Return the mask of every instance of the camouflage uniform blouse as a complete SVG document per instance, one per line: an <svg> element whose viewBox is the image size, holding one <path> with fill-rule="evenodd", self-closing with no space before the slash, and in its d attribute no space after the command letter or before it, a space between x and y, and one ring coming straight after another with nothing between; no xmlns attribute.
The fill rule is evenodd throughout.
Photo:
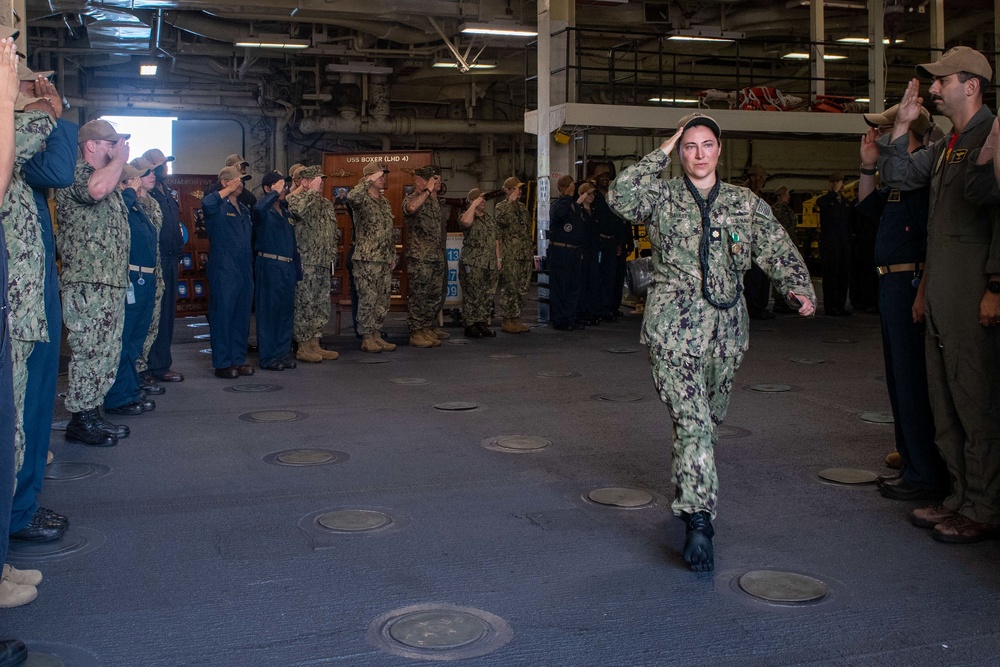
<svg viewBox="0 0 1000 667"><path fill-rule="evenodd" d="M495 268L497 260L496 251L497 229L493 216L486 212L481 214L477 213L472 224L469 228L462 228L464 239L461 255L461 262L466 265L481 268Z"/></svg>
<svg viewBox="0 0 1000 667"><path fill-rule="evenodd" d="M298 219L295 225L296 246L301 258L302 264L306 266L330 267L337 251L339 233L334 205L317 191L305 190L288 198L289 209Z"/></svg>
<svg viewBox="0 0 1000 667"><path fill-rule="evenodd" d="M494 215L500 236L501 246L501 255L505 261L528 261L533 260L535 247L532 230L531 220L525 205L519 201L512 202L505 200L496 205Z"/></svg>
<svg viewBox="0 0 1000 667"><path fill-rule="evenodd" d="M412 214L406 214L406 204L420 197L420 193L415 192L405 198L403 202L403 210L407 227L407 250L406 255L408 259L423 261L445 261L445 250L442 241L442 233L443 221L440 204L434 194L429 195L426 201Z"/></svg>
<svg viewBox="0 0 1000 667"><path fill-rule="evenodd" d="M48 341L44 302L44 285L45 251L42 229L32 191L21 175L21 166L43 148L44 142L54 128L54 124L46 113L39 111L15 112L15 162L11 181L0 208L0 218L6 234L9 268L9 280L7 291L10 309L10 334L13 339L24 341Z"/></svg>
<svg viewBox="0 0 1000 667"><path fill-rule="evenodd" d="M360 261L389 263L395 258L395 250L393 240L393 216L389 202L383 195L376 199L369 194L369 182L363 178L352 189L347 197L354 212L354 240L355 250L353 260Z"/></svg>
<svg viewBox="0 0 1000 667"><path fill-rule="evenodd" d="M130 235L127 209L118 190L114 190L98 202L89 193L88 185L95 168L80 158L76 164L74 185L57 191L56 198L59 221L57 243L62 262L61 283L85 282L124 288L128 285L128 260L130 245Z"/></svg>
<svg viewBox="0 0 1000 667"><path fill-rule="evenodd" d="M748 318L744 298L736 298L743 274L754 259L784 294L790 291L806 296L815 303L815 296L807 269L797 250L764 201L745 188L719 182L718 195L709 209L707 264L709 272L704 291L700 255L703 228L700 210L683 177L664 181L658 177L671 160L662 150L658 149L621 173L609 190L609 203L622 216L631 221L646 221L653 254L654 277L645 306L642 342L657 342L686 355L729 357L740 356L748 348ZM731 308L716 307L709 298L720 305L737 300Z"/></svg>

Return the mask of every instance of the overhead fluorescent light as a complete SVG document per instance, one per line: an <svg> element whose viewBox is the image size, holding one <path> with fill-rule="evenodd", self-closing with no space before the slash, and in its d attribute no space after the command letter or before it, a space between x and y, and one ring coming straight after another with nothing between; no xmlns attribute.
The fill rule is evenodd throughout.
<svg viewBox="0 0 1000 667"><path fill-rule="evenodd" d="M661 103L684 104L699 104L699 99L681 98L653 97L647 101Z"/></svg>
<svg viewBox="0 0 1000 667"><path fill-rule="evenodd" d="M468 69L495 69L499 65L495 62L489 61L479 61L472 63L468 63ZM454 61L440 60L431 65L435 68L461 69L461 65Z"/></svg>
<svg viewBox="0 0 1000 667"><path fill-rule="evenodd" d="M145 64L140 64L139 71L140 76L156 76L158 68L158 65L154 63L147 63Z"/></svg>
<svg viewBox="0 0 1000 667"><path fill-rule="evenodd" d="M808 53L800 52L790 52L782 56L783 59L796 60L807 60L811 57ZM840 60L847 59L847 56L843 55L827 54L823 54L823 60Z"/></svg>
<svg viewBox="0 0 1000 667"><path fill-rule="evenodd" d="M672 31L668 39L674 41L705 42L717 42L728 43L736 40L745 38L745 33L741 32L726 31L716 28L702 28L698 29L680 29Z"/></svg>
<svg viewBox="0 0 1000 667"><path fill-rule="evenodd" d="M847 37L836 40L836 41L841 43L856 44L862 44L866 45L869 44L869 38L865 37ZM905 43L905 39L901 38L897 38L895 42L896 44ZM886 38L882 40L882 44L889 45L890 41Z"/></svg>
<svg viewBox="0 0 1000 667"><path fill-rule="evenodd" d="M511 22L499 21L493 21L484 23L465 23L460 26L460 31L465 34L478 34L500 36L525 37L533 37L537 36L537 30L531 26L516 24Z"/></svg>
<svg viewBox="0 0 1000 667"><path fill-rule="evenodd" d="M867 2L863 0L824 0L823 5L826 8L856 9L867 10ZM805 7L811 6L810 0L789 0L786 4L786 8Z"/></svg>
<svg viewBox="0 0 1000 667"><path fill-rule="evenodd" d="M305 49L311 47L311 41L304 39L294 39L279 35L268 35L264 36L249 37L241 40L235 43L235 47L273 49L286 50Z"/></svg>
<svg viewBox="0 0 1000 667"><path fill-rule="evenodd" d="M857 98L856 97L855 102L860 103L870 103L870 99L868 98Z"/></svg>

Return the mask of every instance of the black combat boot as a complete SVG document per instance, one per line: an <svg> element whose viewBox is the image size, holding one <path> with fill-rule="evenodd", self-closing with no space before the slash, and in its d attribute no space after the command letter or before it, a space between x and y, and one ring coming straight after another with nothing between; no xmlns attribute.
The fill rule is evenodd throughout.
<svg viewBox="0 0 1000 667"><path fill-rule="evenodd" d="M80 443L91 446L99 446L103 447L116 445L119 440L116 436L103 429L99 422L99 413L97 408L81 411L82 412L71 413L71 418L66 428L65 437L67 441Z"/></svg>
<svg viewBox="0 0 1000 667"><path fill-rule="evenodd" d="M686 515L687 528L684 552L684 559L689 565L691 570L697 572L708 572L714 570L714 550L712 540L715 532L708 512L701 511Z"/></svg>
<svg viewBox="0 0 1000 667"><path fill-rule="evenodd" d="M96 420L101 429L119 439L123 439L129 437L130 433L129 427L125 425L118 425L108 421L101 416L99 411L95 408L96 416Z"/></svg>

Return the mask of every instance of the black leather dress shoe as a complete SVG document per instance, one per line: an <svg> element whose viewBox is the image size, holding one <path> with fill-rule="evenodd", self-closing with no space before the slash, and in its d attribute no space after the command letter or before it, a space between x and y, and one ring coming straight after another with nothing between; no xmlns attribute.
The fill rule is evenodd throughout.
<svg viewBox="0 0 1000 667"><path fill-rule="evenodd" d="M36 510L35 517L41 516L41 518L52 523L59 524L67 528L69 524L69 518L50 509L42 507L40 507Z"/></svg>
<svg viewBox="0 0 1000 667"><path fill-rule="evenodd" d="M880 487L885 484L901 478L902 474L898 472L889 473L880 475L876 478L876 484Z"/></svg>
<svg viewBox="0 0 1000 667"><path fill-rule="evenodd" d="M245 364L234 366L239 376L252 376L255 371L254 365Z"/></svg>
<svg viewBox="0 0 1000 667"><path fill-rule="evenodd" d="M132 416L141 414L145 411L143 407L143 401L137 401L123 405L111 408L105 407L105 413L110 414Z"/></svg>
<svg viewBox="0 0 1000 667"><path fill-rule="evenodd" d="M272 362L266 363L261 363L259 367L263 370L276 371L283 371L287 367L283 361L279 360Z"/></svg>
<svg viewBox="0 0 1000 667"><path fill-rule="evenodd" d="M227 379L233 379L239 376L239 371L234 367L229 367L227 368L215 369L214 373L216 377Z"/></svg>
<svg viewBox="0 0 1000 667"><path fill-rule="evenodd" d="M143 412L149 412L155 410L156 406L155 402L150 399L144 399L139 402Z"/></svg>
<svg viewBox="0 0 1000 667"><path fill-rule="evenodd" d="M474 338L476 339L485 337L485 334L476 326L466 326L464 329L464 336L467 338Z"/></svg>
<svg viewBox="0 0 1000 667"><path fill-rule="evenodd" d="M934 489L929 489L912 485L900 477L899 479L887 482L879 486L879 491L881 495L887 498L899 500L939 500L947 495L945 492Z"/></svg>
<svg viewBox="0 0 1000 667"><path fill-rule="evenodd" d="M171 370L167 370L162 376L156 379L162 382L181 382L184 380L184 376L177 372Z"/></svg>
<svg viewBox="0 0 1000 667"><path fill-rule="evenodd" d="M19 640L13 639L0 641L0 667L16 667L26 662L28 656L28 652L25 644Z"/></svg>
<svg viewBox="0 0 1000 667"><path fill-rule="evenodd" d="M54 541L62 537L65 532L66 528L61 525L41 519L37 515L31 519L28 525L18 531L10 533L10 539L20 541L40 543Z"/></svg>
<svg viewBox="0 0 1000 667"><path fill-rule="evenodd" d="M147 395L162 395L166 393L166 389L153 380L140 380L140 390Z"/></svg>
<svg viewBox="0 0 1000 667"><path fill-rule="evenodd" d="M297 363L293 356L290 355L285 357L281 360L282 365L287 369L294 369L297 367Z"/></svg>
<svg viewBox="0 0 1000 667"><path fill-rule="evenodd" d="M484 337L496 337L496 331L492 329L484 322L479 322L481 323L476 323L476 325L484 335Z"/></svg>

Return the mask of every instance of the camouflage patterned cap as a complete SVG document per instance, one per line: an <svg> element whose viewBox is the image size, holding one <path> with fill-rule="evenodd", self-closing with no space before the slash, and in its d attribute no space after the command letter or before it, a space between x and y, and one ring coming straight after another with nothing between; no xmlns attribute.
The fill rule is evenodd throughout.
<svg viewBox="0 0 1000 667"><path fill-rule="evenodd" d="M301 167L296 173L298 178L305 179L313 179L320 176L325 177L327 176L322 173L322 168L317 165L313 166Z"/></svg>
<svg viewBox="0 0 1000 667"><path fill-rule="evenodd" d="M721 128L716 120L706 115L696 112L683 117L677 125L683 127L685 131L697 126L704 126L709 128L717 138L721 138Z"/></svg>
<svg viewBox="0 0 1000 667"><path fill-rule="evenodd" d="M426 180L427 180L435 176L441 176L441 168L436 165L428 165L413 169L413 175L418 176Z"/></svg>

